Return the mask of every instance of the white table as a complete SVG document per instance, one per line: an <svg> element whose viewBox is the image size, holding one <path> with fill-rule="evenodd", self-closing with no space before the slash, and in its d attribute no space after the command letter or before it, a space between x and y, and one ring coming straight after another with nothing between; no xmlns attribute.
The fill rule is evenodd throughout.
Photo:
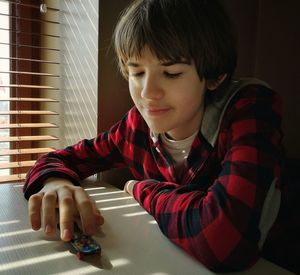
<svg viewBox="0 0 300 275"><path fill-rule="evenodd" d="M29 225L27 215L27 201L23 198L22 184L0 184L0 274L28 274L32 275L59 274L81 274L156 275L180 275L213 274L203 266L171 243L160 231L155 221L138 205L136 201L124 192L102 182L101 186L87 188L88 192L95 200L105 218L105 224L95 238L102 246L102 257L94 255L86 257L84 261L79 261L69 250L69 245L60 241L58 237L47 239L41 231L34 232ZM243 272L232 274L255 274L260 275L264 274L281 275L292 273L261 258L258 263L251 269Z"/></svg>

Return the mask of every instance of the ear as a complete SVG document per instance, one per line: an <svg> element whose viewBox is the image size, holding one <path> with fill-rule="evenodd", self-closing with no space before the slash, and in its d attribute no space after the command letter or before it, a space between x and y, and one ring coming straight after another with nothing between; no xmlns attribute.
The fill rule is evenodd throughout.
<svg viewBox="0 0 300 275"><path fill-rule="evenodd" d="M223 74L221 75L215 80L209 80L206 82L206 86L208 90L213 90L217 89L220 84L224 81L227 76L227 74Z"/></svg>

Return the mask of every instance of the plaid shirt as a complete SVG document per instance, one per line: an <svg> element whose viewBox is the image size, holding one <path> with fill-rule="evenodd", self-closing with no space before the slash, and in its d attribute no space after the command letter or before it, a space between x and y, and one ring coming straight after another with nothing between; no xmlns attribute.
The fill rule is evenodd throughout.
<svg viewBox="0 0 300 275"><path fill-rule="evenodd" d="M177 178L172 160L162 146L159 139L153 140L150 130L137 109L133 107L122 120L113 126L109 131L99 134L95 139L83 140L77 144L42 156L28 174L24 189L26 198L42 189L42 182L49 177L62 177L70 179L73 183L79 185L81 180L95 173L113 168L129 168L134 179L138 180L133 189L133 195L143 208L155 218L161 230L170 240L209 268L215 271L241 270L250 266L261 256L258 244L260 238L259 223L266 196L274 179L278 179L277 188L280 184L282 151L281 142L281 100L270 88L255 82L248 85L233 84L224 94L215 92L207 101L205 112L201 128L192 145L186 164L186 170L182 178ZM239 89L234 88L234 85L240 85Z"/></svg>

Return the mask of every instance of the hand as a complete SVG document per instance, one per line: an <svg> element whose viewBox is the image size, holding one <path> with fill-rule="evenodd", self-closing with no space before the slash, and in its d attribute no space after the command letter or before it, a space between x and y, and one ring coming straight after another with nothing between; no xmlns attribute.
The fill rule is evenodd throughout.
<svg viewBox="0 0 300 275"><path fill-rule="evenodd" d="M50 178L45 181L44 187L40 191L29 198L28 211L31 225L34 230L39 230L42 226L46 235L50 236L54 234L57 226L56 213L57 207L59 211L59 219L61 238L64 241L70 241L73 235L73 227L76 217L80 219L83 232L88 235L94 234L99 226L103 224L104 220L100 212L97 208L95 203L83 188L73 185L69 180L58 178Z"/></svg>
<svg viewBox="0 0 300 275"><path fill-rule="evenodd" d="M136 180L130 180L126 182L124 187L124 191L131 195L132 197L133 195L133 189L134 185L139 181Z"/></svg>

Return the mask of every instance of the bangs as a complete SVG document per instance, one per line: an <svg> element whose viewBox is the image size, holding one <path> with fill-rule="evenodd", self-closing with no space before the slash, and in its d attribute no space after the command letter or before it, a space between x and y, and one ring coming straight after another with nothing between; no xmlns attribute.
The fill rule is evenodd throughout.
<svg viewBox="0 0 300 275"><path fill-rule="evenodd" d="M191 63L191 56L188 49L187 43L182 40L186 38L184 36L178 37L178 28L173 25L169 20L164 20L164 15L159 13L157 10L152 10L147 8L135 10L133 5L130 12L126 11L124 12L132 15L129 17L123 16L116 27L114 35L114 47L119 60L118 61L121 72L126 79L128 78L128 73L126 67L126 63L130 58L139 59L141 56L143 50L146 46L159 60L166 61L180 61L184 60Z"/></svg>

